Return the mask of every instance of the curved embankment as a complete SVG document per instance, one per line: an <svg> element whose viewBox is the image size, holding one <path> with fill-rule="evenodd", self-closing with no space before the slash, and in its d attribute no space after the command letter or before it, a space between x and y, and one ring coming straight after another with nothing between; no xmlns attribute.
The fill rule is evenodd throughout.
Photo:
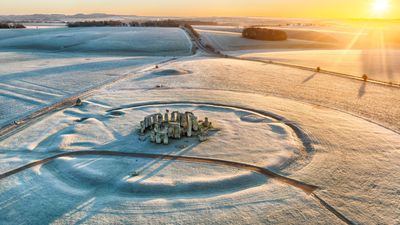
<svg viewBox="0 0 400 225"><path fill-rule="evenodd" d="M0 180L18 173L38 165L42 165L61 157L72 157L93 155L98 156L111 156L122 157L145 158L152 159L169 160L173 160L189 162L196 163L202 163L228 166L247 170L252 171L277 180L283 183L285 183L300 189L309 194L313 193L318 187L313 185L308 184L289 178L282 176L267 169L260 167L248 164L238 162L216 159L185 156L154 154L127 152L109 151L89 150L87 151L80 151L68 152L59 154L40 160L38 160L20 167L4 173L0 175Z"/></svg>
<svg viewBox="0 0 400 225"><path fill-rule="evenodd" d="M269 117L281 122L292 129L298 138L301 142L304 148L305 149L301 149L307 153L314 153L314 148L311 139L308 134L303 131L294 121L291 121L284 117L267 111L261 110L240 106L225 104L209 102L184 101L183 101L156 101L152 102L149 102L130 104L107 110L109 113L129 108L137 108L151 106L177 105L191 105L208 106L221 107L245 111L260 115L264 117Z"/></svg>
<svg viewBox="0 0 400 225"><path fill-rule="evenodd" d="M331 212L340 220L347 224L355 224L322 199L314 192L319 187L296 180L278 174L265 168L260 167L244 163L237 162L218 159L184 156L139 153L93 150L91 151L83 151L67 152L58 154L41 160L35 161L7 172L0 174L0 180L26 170L35 166L42 165L62 157L74 157L95 155L96 156L123 157L142 158L146 158L164 160L173 160L204 164L211 164L228 166L255 172L278 181L292 186L298 188L315 199L319 204ZM137 108L150 106L169 105L183 105L188 104L230 108L242 110L269 117L281 122L290 127L301 141L304 147L304 151L307 153L313 153L314 150L312 145L311 138L298 126L293 122L288 120L284 117L267 111L253 109L241 106L236 106L225 104L219 104L211 102L176 101L170 101L166 102L158 101L150 102L131 104L107 110L110 113L129 108Z"/></svg>
<svg viewBox="0 0 400 225"><path fill-rule="evenodd" d="M224 54L214 49L215 48L206 47L202 41L198 38L189 30L184 28L183 30L188 33L192 40L195 45L204 52L214 56L225 58L240 60L256 62L271 64L288 67L293 68L310 71L317 72L330 75L337 76L360 81L364 82L368 82L382 85L391 87L400 88L400 83L396 84L396 83L382 81L373 79L369 79L366 81L361 77L355 76L350 74L342 73L321 69L314 68L305 66L286 63L279 62L268 60L248 59Z"/></svg>
<svg viewBox="0 0 400 225"><path fill-rule="evenodd" d="M314 185L306 184L306 183L277 174L267 169L260 167L248 164L238 162L222 160L218 159L206 158L183 156L171 155L155 154L137 153L93 150L95 151L83 151L67 152L56 155L40 160L38 160L2 174L0 176L0 180L36 166L45 164L61 157L94 156L92 155L99 156L124 157L157 159L162 160L173 160L197 163L204 163L208 164L221 165L243 169L261 174L267 177L275 179L280 182L287 184L300 189L315 199L324 207L332 213L339 219L348 224L355 224L313 192L319 188Z"/></svg>

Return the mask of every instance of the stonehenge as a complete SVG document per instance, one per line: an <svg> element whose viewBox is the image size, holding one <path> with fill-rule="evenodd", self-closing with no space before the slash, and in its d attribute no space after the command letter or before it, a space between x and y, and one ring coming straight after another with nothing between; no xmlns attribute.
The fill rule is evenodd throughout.
<svg viewBox="0 0 400 225"><path fill-rule="evenodd" d="M174 111L170 114L168 109L164 114L160 113L153 114L145 117L143 121L140 122L140 133L143 137L147 131L150 131L150 141L157 144L169 144L171 139L179 139L184 136L188 137L197 136L200 142L207 140L208 136L208 130L212 128L212 124L207 117L203 120L198 121L198 119L192 112L188 112L182 113L178 111Z"/></svg>

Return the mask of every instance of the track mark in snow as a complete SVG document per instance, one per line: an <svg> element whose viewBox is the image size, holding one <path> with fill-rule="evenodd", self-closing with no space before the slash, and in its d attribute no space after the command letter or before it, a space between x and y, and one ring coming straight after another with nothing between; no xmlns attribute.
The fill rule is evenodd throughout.
<svg viewBox="0 0 400 225"><path fill-rule="evenodd" d="M317 195L315 193L311 193L311 196L315 199L323 206L332 213L338 218L347 224L352 225L356 224L350 220L344 216L344 215L339 212L326 202Z"/></svg>
<svg viewBox="0 0 400 225"><path fill-rule="evenodd" d="M27 164L23 166L10 171L4 173L0 175L0 180L36 166L45 164L61 157L72 157L92 155L101 156L109 156L141 158L157 159L164 160L174 160L198 163L214 164L219 165L223 165L247 170L261 174L300 189L308 194L312 194L318 187L280 175L269 170L265 168L243 163L231 161L216 159L185 156L174 155L152 154L127 152L109 151L89 150L91 151L80 151L68 152L59 154L40 160Z"/></svg>
<svg viewBox="0 0 400 225"><path fill-rule="evenodd" d="M34 104L45 104L46 102L44 100L30 96L24 94L20 94L16 92L10 91L8 91L4 89L0 91L0 96L2 96L13 99L18 99L22 101Z"/></svg>
<svg viewBox="0 0 400 225"><path fill-rule="evenodd" d="M0 86L2 86L8 90L11 91L18 93L19 92L27 92L27 94L37 94L45 96L55 97L59 97L63 95L42 91L41 90L31 89L23 87L21 87L14 85L2 83ZM33 93L28 93L31 92ZM20 91L17 91L18 90Z"/></svg>
<svg viewBox="0 0 400 225"><path fill-rule="evenodd" d="M47 93L48 92L54 93L60 96L72 94L70 92L61 90L59 89L41 84L34 83L26 80L16 80L15 83L22 83L23 86L30 86L37 87ZM35 90L37 90L36 88Z"/></svg>

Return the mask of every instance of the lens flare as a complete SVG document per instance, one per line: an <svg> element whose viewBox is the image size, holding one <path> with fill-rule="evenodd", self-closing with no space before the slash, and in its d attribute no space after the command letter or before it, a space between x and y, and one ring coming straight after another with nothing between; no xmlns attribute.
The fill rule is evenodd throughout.
<svg viewBox="0 0 400 225"><path fill-rule="evenodd" d="M389 6L389 1L387 0L375 0L373 3L372 8L373 12L377 14L382 14L386 12L387 10L388 12Z"/></svg>

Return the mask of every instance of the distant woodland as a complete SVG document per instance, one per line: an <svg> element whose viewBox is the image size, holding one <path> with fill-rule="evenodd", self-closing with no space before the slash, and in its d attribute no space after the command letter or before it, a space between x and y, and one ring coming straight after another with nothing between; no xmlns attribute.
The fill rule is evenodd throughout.
<svg viewBox="0 0 400 225"><path fill-rule="evenodd" d="M25 28L25 26L21 24L11 23L0 23L0 29L21 29Z"/></svg>
<svg viewBox="0 0 400 225"><path fill-rule="evenodd" d="M281 30L268 29L264 28L245 28L242 33L242 37L250 39L262 40L271 41L280 41L287 40L288 37L286 32Z"/></svg>
<svg viewBox="0 0 400 225"><path fill-rule="evenodd" d="M140 21L123 22L119 21L96 21L92 20L94 21L85 21L71 22L67 23L68 28L69 27L100 27L104 26L117 27L125 26L136 27L175 27L184 26L185 24L198 25L217 25L217 23L213 22L194 21L178 20L162 20Z"/></svg>
<svg viewBox="0 0 400 225"><path fill-rule="evenodd" d="M126 24L120 21L115 21L109 20L111 21L84 21L72 22L68 22L67 25L69 27L98 27L109 26L114 27L127 26Z"/></svg>

